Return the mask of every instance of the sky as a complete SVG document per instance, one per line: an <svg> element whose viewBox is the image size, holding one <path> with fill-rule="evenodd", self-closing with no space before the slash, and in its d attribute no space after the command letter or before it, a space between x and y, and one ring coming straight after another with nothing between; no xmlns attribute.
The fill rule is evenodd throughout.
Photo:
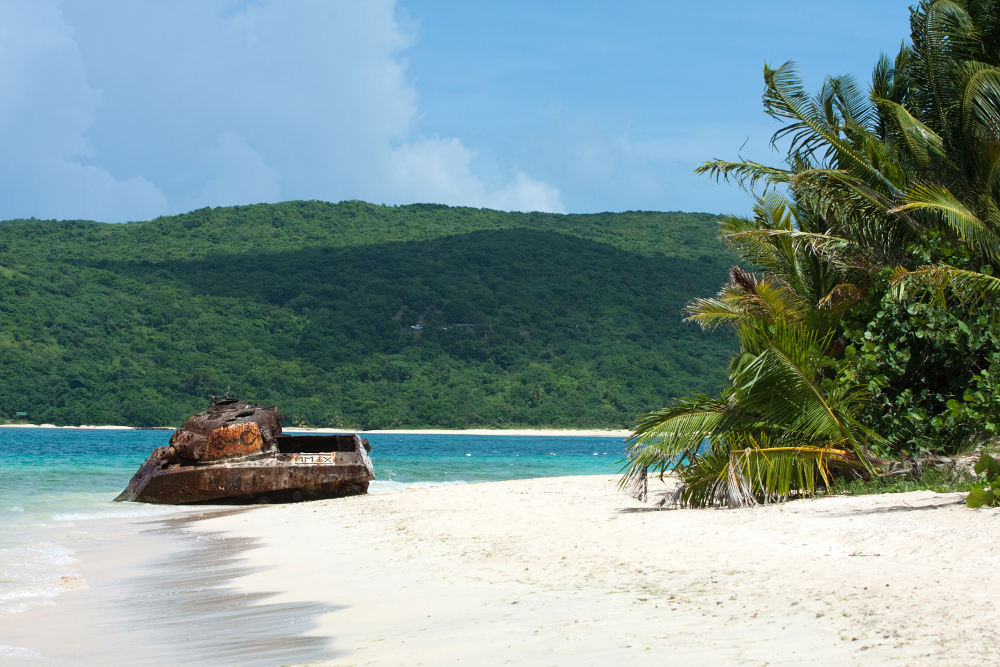
<svg viewBox="0 0 1000 667"><path fill-rule="evenodd" d="M662 0L0 0L0 218L89 219L111 222L149 219L201 208L299 199L362 200L383 204L438 203L512 210L582 213L634 210L746 213L752 202L741 189L692 173L707 159L743 157L778 164L782 156L768 147L778 125L761 111L762 67L795 60L810 90L817 90L826 74L852 74L865 83L880 52L894 55L908 34L908 0L797 0L686 2Z"/></svg>

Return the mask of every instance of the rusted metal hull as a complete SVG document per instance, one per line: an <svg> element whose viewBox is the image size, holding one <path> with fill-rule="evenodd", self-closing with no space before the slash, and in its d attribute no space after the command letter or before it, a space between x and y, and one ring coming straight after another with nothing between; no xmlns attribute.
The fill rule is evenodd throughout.
<svg viewBox="0 0 1000 667"><path fill-rule="evenodd" d="M116 499L152 503L179 504L225 502L232 503L285 502L365 494L374 475L370 457L362 448L360 454L353 452L324 452L305 454L278 454L253 460L161 469L132 484Z"/></svg>
<svg viewBox="0 0 1000 667"><path fill-rule="evenodd" d="M188 419L184 426L172 435L169 445L156 448L142 465L116 500L171 504L214 503L292 502L301 500L365 494L374 475L368 442L355 435L290 436L281 434L281 415L276 409L247 404L227 396L213 401L209 409Z"/></svg>

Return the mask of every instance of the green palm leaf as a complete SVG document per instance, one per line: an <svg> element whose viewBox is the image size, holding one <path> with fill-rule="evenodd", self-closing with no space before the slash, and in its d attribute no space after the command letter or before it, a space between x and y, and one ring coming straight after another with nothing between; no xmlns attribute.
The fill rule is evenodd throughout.
<svg viewBox="0 0 1000 667"><path fill-rule="evenodd" d="M764 103L765 111L773 117L793 121L773 135L772 146L780 138L790 135L792 141L791 152L802 151L810 155L821 145L828 145L831 151L886 187L892 193L899 189L880 172L860 153L834 129L829 126L823 116L805 93L801 82L793 63L787 62L776 69L765 66L764 72L765 86Z"/></svg>
<svg viewBox="0 0 1000 667"><path fill-rule="evenodd" d="M916 118L903 106L892 101L881 99L876 102L884 109L885 115L892 123L902 144L905 148L907 157L926 174L932 169L934 159L946 159L946 153L943 140L929 127Z"/></svg>
<svg viewBox="0 0 1000 667"><path fill-rule="evenodd" d="M967 78L961 101L961 120L964 128L975 128L971 133L967 129L966 135L983 140L991 139L996 142L1000 128L1000 69L981 63L966 63L964 72Z"/></svg>
<svg viewBox="0 0 1000 667"><path fill-rule="evenodd" d="M991 261L996 262L1000 257L1000 236L993 227L982 220L961 201L946 188L938 185L916 185L907 195L907 202L893 211L925 211L936 215L964 240L973 243L981 249Z"/></svg>
<svg viewBox="0 0 1000 667"><path fill-rule="evenodd" d="M819 385L819 371L831 361L823 355L832 333L823 334L779 319L768 327L745 325L741 338L749 331L768 339L763 351L747 360L733 378L733 386L719 399L699 398L682 400L667 408L641 416L631 437L621 485L644 495L648 470L662 472L676 465L682 478L680 502L687 505L714 504L725 494L727 504L744 502L748 494L763 501L787 497L791 488L797 494L813 493L816 470L812 467L808 476L796 461L823 462L824 453L850 451L861 467L868 467L865 445L871 434L857 427L856 413L861 395L859 386L826 393ZM774 461L757 455L756 450L775 455ZM743 339L744 350L754 345ZM828 480L824 467L821 477Z"/></svg>
<svg viewBox="0 0 1000 667"><path fill-rule="evenodd" d="M717 447L700 458L697 465L685 468L681 474L681 484L666 502L684 507L703 507L715 505L742 507L762 503L783 501L793 496L814 494L818 483L828 486L832 477L829 465L833 462L860 468L848 451L822 447L770 447L771 439L765 434L745 438L746 447L740 448Z"/></svg>
<svg viewBox="0 0 1000 667"><path fill-rule="evenodd" d="M995 303L1000 296L1000 278L984 273L960 269L946 265L935 265L908 271L900 266L896 268L890 280L890 284L897 299L918 298L929 294L942 306L947 304L949 293L968 306L977 306L983 303ZM993 316L998 316L994 309Z"/></svg>
<svg viewBox="0 0 1000 667"><path fill-rule="evenodd" d="M695 173L706 174L718 180L734 181L746 190L752 190L759 182L774 183L782 183L787 182L792 178L792 174L789 170L773 167L750 161L730 161L715 159L702 165L695 169Z"/></svg>
<svg viewBox="0 0 1000 667"><path fill-rule="evenodd" d="M933 116L940 127L940 135L950 144L955 144L953 132L954 101L957 97L953 80L954 63L971 58L977 46L977 31L964 7L959 3L952 0L932 0L921 3L911 14L911 34L913 43L911 76L913 80L915 97L921 110Z"/></svg>

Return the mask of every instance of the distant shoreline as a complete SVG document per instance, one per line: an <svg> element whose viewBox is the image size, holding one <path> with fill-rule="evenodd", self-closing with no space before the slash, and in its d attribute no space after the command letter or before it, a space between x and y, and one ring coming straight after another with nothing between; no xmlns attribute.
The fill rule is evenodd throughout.
<svg viewBox="0 0 1000 667"><path fill-rule="evenodd" d="M169 429L172 427L137 427L113 425L89 425L67 426L60 426L44 423L42 424L0 424L0 428L19 428L42 429L58 429L65 430L69 429L76 430L158 430Z"/></svg>
<svg viewBox="0 0 1000 667"><path fill-rule="evenodd" d="M630 432L626 430L576 429L411 429L356 431L351 429L286 427L282 431L288 433L357 433L361 435L444 435L495 436L586 437L628 438ZM0 428L62 429L95 430L172 430L176 427L138 427L114 425L96 425L58 426L51 424L0 424Z"/></svg>
<svg viewBox="0 0 1000 667"><path fill-rule="evenodd" d="M362 436L371 435L460 435L483 436L535 436L556 437L560 436L573 437L604 437L623 438L628 437L630 432L626 430L576 429L415 429L384 430L352 431L348 429L283 427L283 432L290 433L356 433Z"/></svg>

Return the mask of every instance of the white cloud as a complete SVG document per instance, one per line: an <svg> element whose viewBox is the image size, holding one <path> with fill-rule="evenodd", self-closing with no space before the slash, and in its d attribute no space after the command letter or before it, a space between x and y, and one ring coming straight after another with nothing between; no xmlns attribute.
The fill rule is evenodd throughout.
<svg viewBox="0 0 1000 667"><path fill-rule="evenodd" d="M18 216L90 218L109 220L141 219L200 207L288 199L362 199L391 203L418 201L517 209L563 210L556 188L518 172L501 180L476 173L471 150L458 138L427 138L413 134L420 104L403 56L415 37L392 0L356 2L260 0L251 3L228 0L0 0L0 137L5 149L0 219Z"/></svg>
<svg viewBox="0 0 1000 667"><path fill-rule="evenodd" d="M509 210L559 212L565 211L557 189L545 183L534 180L522 173L517 173L512 182L491 188L474 176L470 166L475 154L456 139L436 139L403 144L392 151L388 173L395 190L406 200L434 202L441 201L461 205ZM438 200L420 199L422 193L437 192L442 197Z"/></svg>
<svg viewBox="0 0 1000 667"><path fill-rule="evenodd" d="M522 172L518 172L513 182L492 193L490 207L505 210L556 212L567 212L560 199L560 194L558 189L546 183L531 178Z"/></svg>
<svg viewBox="0 0 1000 667"><path fill-rule="evenodd" d="M196 208L198 202L209 202L215 206L224 206L277 200L280 194L278 173L266 163L260 154L248 145L244 137L233 131L227 131L219 136L215 144L205 152L205 163L210 166L215 175L206 183L196 202L192 202L191 208Z"/></svg>
<svg viewBox="0 0 1000 667"><path fill-rule="evenodd" d="M608 128L585 119L569 133L566 139L566 158L557 166L565 170L565 180L575 184L578 195L575 205L586 210L599 210L599 206L612 210L639 209L663 210L665 202L671 210L747 213L752 205L752 199L735 184L716 181L707 175L694 173L695 168L712 159L748 159L781 166L781 156L770 150L769 141L773 129L765 119L761 122L741 124L732 123L690 124L682 128L670 127L642 133L633 132L628 126L616 133L609 133ZM720 145L726 148L712 154Z"/></svg>
<svg viewBox="0 0 1000 667"><path fill-rule="evenodd" d="M0 164L0 194L2 217L33 217L90 218L119 220L129 216L147 217L161 212L167 202L161 192L144 178L133 174L120 179L101 166L89 163L93 151L84 134L101 107L101 96L86 82L85 67L71 29L58 9L50 3L38 0L31 2L0 2L0 90L5 91L0 103L0 143L3 147L3 160Z"/></svg>

